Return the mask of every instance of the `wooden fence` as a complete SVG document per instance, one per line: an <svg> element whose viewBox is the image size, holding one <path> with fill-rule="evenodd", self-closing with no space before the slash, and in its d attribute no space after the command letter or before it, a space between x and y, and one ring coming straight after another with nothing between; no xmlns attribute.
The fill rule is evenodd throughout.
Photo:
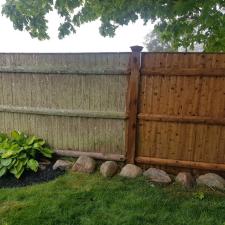
<svg viewBox="0 0 225 225"><path fill-rule="evenodd" d="M175 53L141 53L141 47L133 47L131 53L95 53L73 54L0 54L0 131L7 132L16 129L43 137L61 154L72 155L87 154L99 158L107 158L121 160L126 158L128 162L133 163L153 164L214 170L225 170L225 54Z"/></svg>
<svg viewBox="0 0 225 225"><path fill-rule="evenodd" d="M54 148L62 150L73 150L85 152L92 152L117 154L122 157L124 155L125 147L126 103L126 93L128 82L128 70L129 53L123 53L117 54L113 53L108 53L104 54L0 54L0 130L6 132L16 129L42 137L48 141Z"/></svg>

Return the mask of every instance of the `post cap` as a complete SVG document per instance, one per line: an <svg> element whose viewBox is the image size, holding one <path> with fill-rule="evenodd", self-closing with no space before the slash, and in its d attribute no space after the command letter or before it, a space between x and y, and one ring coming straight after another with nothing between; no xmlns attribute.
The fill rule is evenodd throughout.
<svg viewBox="0 0 225 225"><path fill-rule="evenodd" d="M134 52L140 52L144 49L143 48L142 46L135 45L137 46L132 46L130 47L133 53Z"/></svg>

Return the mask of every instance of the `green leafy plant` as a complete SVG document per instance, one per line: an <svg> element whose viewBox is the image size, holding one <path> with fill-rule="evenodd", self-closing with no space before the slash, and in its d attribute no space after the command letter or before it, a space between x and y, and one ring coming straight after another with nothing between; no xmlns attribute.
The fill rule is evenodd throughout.
<svg viewBox="0 0 225 225"><path fill-rule="evenodd" d="M4 175L8 172L12 173L18 180L25 170L31 170L37 172L39 165L37 159L41 156L48 157L46 158L51 158L53 153L52 149L48 146L44 140L35 136L28 136L21 132L17 131L12 131L10 135L0 133L0 177Z"/></svg>
<svg viewBox="0 0 225 225"><path fill-rule="evenodd" d="M193 196L198 199L201 200L202 200L206 197L205 196L204 192L200 191L199 191L195 193L194 192Z"/></svg>

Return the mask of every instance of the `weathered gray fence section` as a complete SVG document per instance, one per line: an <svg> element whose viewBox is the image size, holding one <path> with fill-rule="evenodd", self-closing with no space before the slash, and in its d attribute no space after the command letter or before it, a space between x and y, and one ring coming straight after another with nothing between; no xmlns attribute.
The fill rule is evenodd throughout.
<svg viewBox="0 0 225 225"><path fill-rule="evenodd" d="M79 54L0 54L0 132L9 132L14 129L17 129L31 134L35 134L47 140L56 149L76 150L88 152L88 151L106 153L125 154L126 105L126 96L129 71L128 72L129 53L83 53Z"/></svg>

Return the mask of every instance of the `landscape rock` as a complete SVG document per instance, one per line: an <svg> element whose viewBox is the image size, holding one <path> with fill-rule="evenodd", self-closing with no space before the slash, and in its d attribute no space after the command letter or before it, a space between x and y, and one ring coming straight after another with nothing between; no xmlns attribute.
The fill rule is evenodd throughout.
<svg viewBox="0 0 225 225"><path fill-rule="evenodd" d="M204 175L200 175L197 179L197 184L200 185L205 185L209 187L213 187L221 190L225 190L225 180L220 176L214 173L208 173Z"/></svg>
<svg viewBox="0 0 225 225"><path fill-rule="evenodd" d="M57 160L53 166L53 170L59 169L62 170L67 170L71 168L72 166L72 162L64 160Z"/></svg>
<svg viewBox="0 0 225 225"><path fill-rule="evenodd" d="M95 160L87 156L80 156L75 163L72 168L72 171L74 171L86 173L92 173L94 172L96 167L96 163Z"/></svg>
<svg viewBox="0 0 225 225"><path fill-rule="evenodd" d="M131 164L128 164L124 166L121 171L119 175L123 177L132 178L134 178L142 175L142 169L139 167L135 165Z"/></svg>
<svg viewBox="0 0 225 225"><path fill-rule="evenodd" d="M39 169L42 171L46 170L47 168L51 163L49 160L41 160L39 163Z"/></svg>
<svg viewBox="0 0 225 225"><path fill-rule="evenodd" d="M112 161L107 161L103 163L100 168L100 173L105 177L111 177L116 174L116 173L118 169L118 164L116 162Z"/></svg>
<svg viewBox="0 0 225 225"><path fill-rule="evenodd" d="M163 184L167 184L171 183L171 179L168 174L164 171L156 168L150 168L144 172L143 175L149 179L150 181Z"/></svg>
<svg viewBox="0 0 225 225"><path fill-rule="evenodd" d="M186 172L182 172L178 173L178 174L175 179L176 182L187 188L190 188L194 186L195 180L191 174L192 173Z"/></svg>

